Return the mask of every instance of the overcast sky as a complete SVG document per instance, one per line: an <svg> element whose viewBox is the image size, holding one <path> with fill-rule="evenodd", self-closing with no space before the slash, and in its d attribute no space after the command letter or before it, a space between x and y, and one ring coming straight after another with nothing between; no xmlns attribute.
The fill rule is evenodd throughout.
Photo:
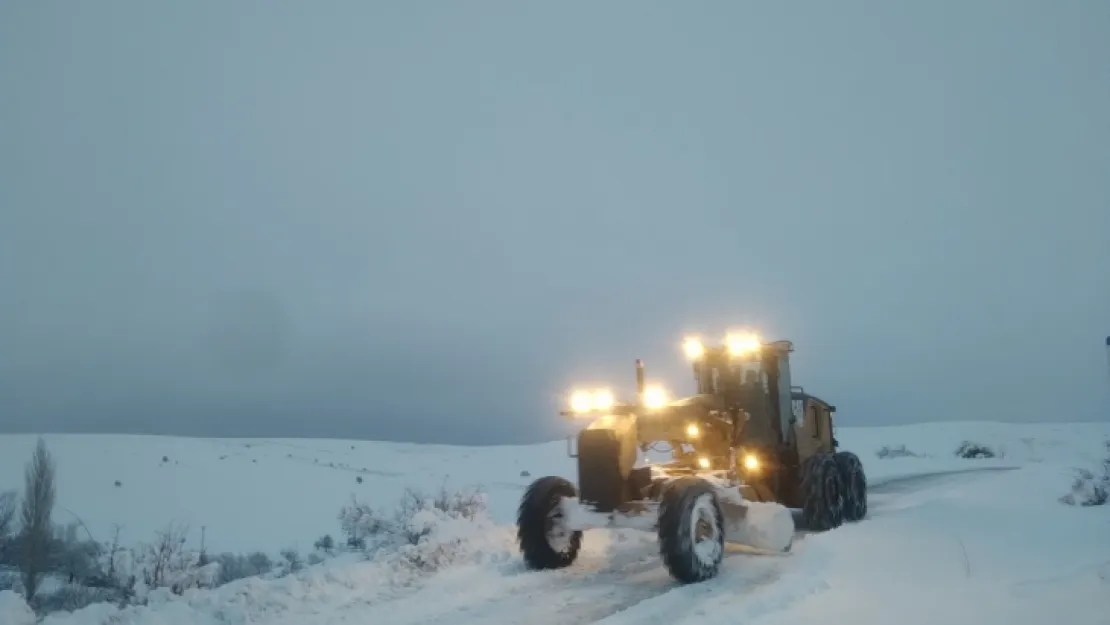
<svg viewBox="0 0 1110 625"><path fill-rule="evenodd" d="M630 390L635 357L678 392L693 391L679 342L686 331L718 336L734 324L795 341L794 382L838 405L841 425L953 419L1085 420L1110 418L1110 383L1104 339L1110 331L1110 5L1092 1L995 0L919 2L525 2L206 1L134 2L5 2L0 5L0 430L350 437L472 443L540 440L558 435L561 394L576 381L606 381Z"/></svg>

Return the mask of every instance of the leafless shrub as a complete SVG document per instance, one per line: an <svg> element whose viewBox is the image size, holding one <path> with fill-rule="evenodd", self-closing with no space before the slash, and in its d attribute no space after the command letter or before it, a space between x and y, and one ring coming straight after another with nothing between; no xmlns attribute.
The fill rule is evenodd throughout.
<svg viewBox="0 0 1110 625"><path fill-rule="evenodd" d="M18 497L16 491L7 491L0 494L0 540L10 535L13 528L13 523L17 509Z"/></svg>
<svg viewBox="0 0 1110 625"><path fill-rule="evenodd" d="M282 549L280 553L282 558L280 574L282 576L296 573L304 568L304 562L299 553L293 548Z"/></svg>
<svg viewBox="0 0 1110 625"><path fill-rule="evenodd" d="M996 457L996 453L991 448L984 444L965 440L961 444L955 452L955 456L966 459L987 459Z"/></svg>
<svg viewBox="0 0 1110 625"><path fill-rule="evenodd" d="M885 445L876 452L876 456L881 459L888 459L906 457L920 457L920 455L910 450L903 444L896 447L886 446Z"/></svg>
<svg viewBox="0 0 1110 625"><path fill-rule="evenodd" d="M143 578L147 588L159 588L167 586L168 578L176 572L186 568L184 549L187 533L187 527L171 523L166 529L156 532L156 538L154 542L144 546L144 557Z"/></svg>
<svg viewBox="0 0 1110 625"><path fill-rule="evenodd" d="M479 491L451 491L444 486L436 495L428 495L416 489L406 489L391 513L381 509L376 509L352 496L351 503L343 507L338 515L349 548L364 549L373 552L383 547L394 546L401 544L416 545L431 531L430 527L414 521L417 515L424 510L435 510L450 518L472 520L485 509L486 501L484 494Z"/></svg>

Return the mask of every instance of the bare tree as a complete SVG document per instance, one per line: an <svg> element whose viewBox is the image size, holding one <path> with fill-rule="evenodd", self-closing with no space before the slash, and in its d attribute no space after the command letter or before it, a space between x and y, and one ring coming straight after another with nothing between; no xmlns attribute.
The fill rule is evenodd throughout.
<svg viewBox="0 0 1110 625"><path fill-rule="evenodd" d="M115 581L117 578L117 556L121 550L120 543L120 535L122 530L122 526L114 523L112 537L108 547L108 561L106 567L106 574L109 579Z"/></svg>
<svg viewBox="0 0 1110 625"><path fill-rule="evenodd" d="M10 534L17 507L17 503L18 497L15 491L0 492L0 540L6 537Z"/></svg>
<svg viewBox="0 0 1110 625"><path fill-rule="evenodd" d="M18 548L18 540L12 536L14 525L15 515L18 508L18 494L14 491L7 491L0 494L0 566L13 566L19 563Z"/></svg>
<svg viewBox="0 0 1110 625"><path fill-rule="evenodd" d="M144 580L148 588L158 588L166 586L169 578L186 567L183 563L184 555L184 547L188 531L188 526L181 526L171 523L166 529L156 532L156 539L154 543L146 546L146 553L147 567L143 569Z"/></svg>
<svg viewBox="0 0 1110 625"><path fill-rule="evenodd" d="M25 471L25 491L21 509L21 528L20 543L22 550L20 566L26 598L28 602L32 601L47 570L52 532L51 517L55 499L55 464L41 437L31 460L27 465Z"/></svg>

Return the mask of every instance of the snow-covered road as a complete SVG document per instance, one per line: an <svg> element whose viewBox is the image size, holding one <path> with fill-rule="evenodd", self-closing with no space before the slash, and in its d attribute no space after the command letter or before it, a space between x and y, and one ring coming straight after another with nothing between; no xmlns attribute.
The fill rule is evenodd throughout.
<svg viewBox="0 0 1110 625"><path fill-rule="evenodd" d="M1053 514L1022 513L1009 496L1020 493L1013 484L1053 476L1034 467L1016 472L992 468L940 472L893 479L874 486L871 513L864 523L801 538L788 555L752 555L742 548L731 548L719 578L686 587L673 582L660 563L653 535L632 531L597 531L587 534L585 552L570 569L552 572L526 572L518 562L460 568L436 577L417 592L377 604L326 615L312 625L330 625L386 616L393 625L413 625L448 621L456 625L509 622L547 624L666 625L703 622L794 623L823 614L855 619L868 613L879 623L1041 623L1054 610L1068 610L1075 598L1051 592L1037 582L1047 575L1022 573L1032 569L1014 563L1028 559L1005 537L1028 533L1023 545L1030 547L1033 539L1062 540ZM1081 565L1082 545L1059 545L1075 564L1049 580L1069 580L1096 592L1102 583L1098 556ZM1078 615L1072 623L1104 622ZM1037 565L1052 571L1054 561L1046 558Z"/></svg>

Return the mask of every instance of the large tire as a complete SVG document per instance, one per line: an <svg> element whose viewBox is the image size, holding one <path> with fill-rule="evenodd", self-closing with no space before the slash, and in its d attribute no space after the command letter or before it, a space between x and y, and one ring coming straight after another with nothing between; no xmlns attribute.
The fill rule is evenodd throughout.
<svg viewBox="0 0 1110 625"><path fill-rule="evenodd" d="M576 560L581 544L582 531L567 531L563 525L563 516L559 504L565 498L577 497L576 488L566 479L554 475L537 479L527 489L518 508L517 533L518 542L526 565L533 570L556 569L568 566Z"/></svg>
<svg viewBox="0 0 1110 625"><path fill-rule="evenodd" d="M807 459L802 465L803 518L806 530L823 531L838 527L843 523L844 511L844 481L838 466L831 454L818 453Z"/></svg>
<svg viewBox="0 0 1110 625"><path fill-rule="evenodd" d="M665 565L673 577L681 583L693 583L703 581L717 575L724 553L724 518L714 490L706 481L696 478L688 477L677 480L665 490L659 509L658 534L661 555Z"/></svg>
<svg viewBox="0 0 1110 625"><path fill-rule="evenodd" d="M844 512L843 517L845 522L854 522L862 520L866 515L868 506L867 499L867 484L864 469L860 460L856 454L846 451L834 453L834 460L838 466L845 485L844 496Z"/></svg>

